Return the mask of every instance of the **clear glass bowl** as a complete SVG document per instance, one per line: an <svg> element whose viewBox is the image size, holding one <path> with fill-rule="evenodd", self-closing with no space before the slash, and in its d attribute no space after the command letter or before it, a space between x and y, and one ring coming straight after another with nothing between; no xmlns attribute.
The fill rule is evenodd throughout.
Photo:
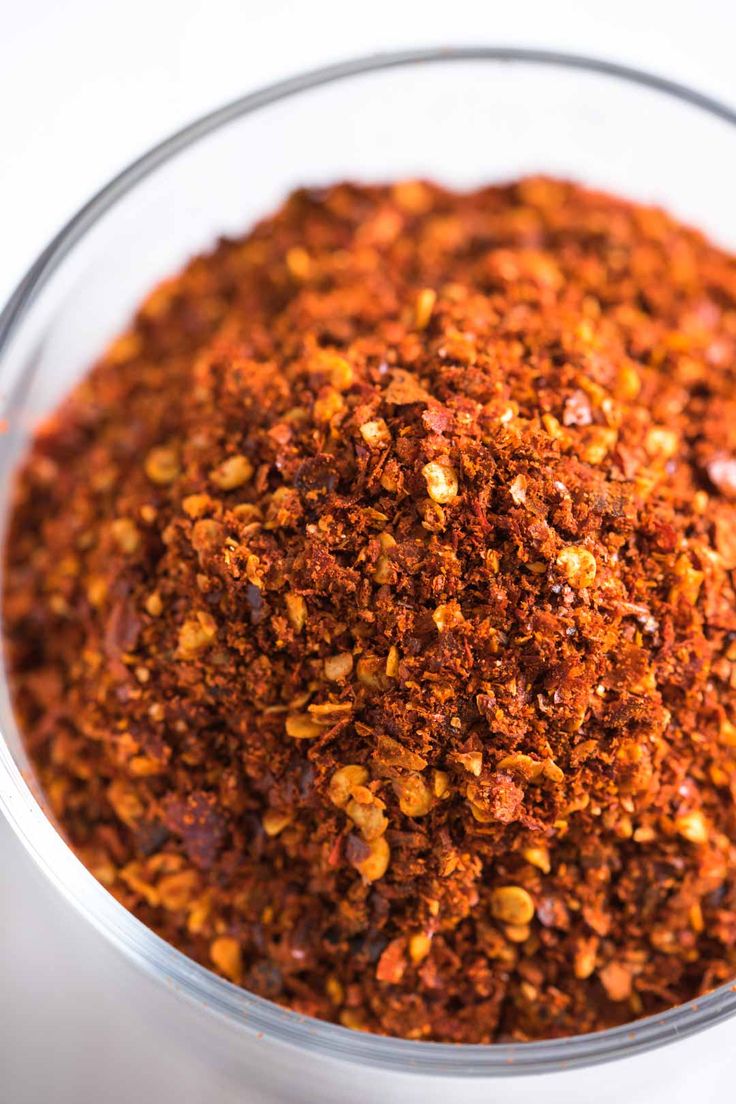
<svg viewBox="0 0 736 1104"><path fill-rule="evenodd" d="M80 210L30 268L0 317L0 414L8 428L0 437L0 518L5 519L12 472L37 420L54 406L126 320L138 300L155 283L220 234L238 232L275 207L292 187L351 178L371 181L424 175L460 187L541 171L573 178L645 201L654 201L701 227L725 245L736 246L736 114L711 100L664 80L597 61L524 50L473 48L408 52L344 63L288 80L240 99L183 129L129 167ZM381 1070L417 1086L438 1075L465 1082L464 1100L471 1099L469 1078L492 1078L585 1066L659 1046L713 1024L736 1012L736 993L729 985L689 1004L619 1029L562 1040L518 1045L454 1046L370 1036L296 1015L227 983L169 946L123 909L87 872L54 829L36 798L3 677L0 686L0 805L33 859L87 920L156 979L221 1017L212 1030L245 1057L234 1077L252 1083L254 1061L273 1063L283 1044L297 1048L305 1075L337 1059L372 1068L371 1078L351 1080L352 1100L372 1099L365 1088ZM305 1084L293 1086L292 1100L315 1099L308 1075ZM244 1040L260 1041L256 1059Z"/></svg>

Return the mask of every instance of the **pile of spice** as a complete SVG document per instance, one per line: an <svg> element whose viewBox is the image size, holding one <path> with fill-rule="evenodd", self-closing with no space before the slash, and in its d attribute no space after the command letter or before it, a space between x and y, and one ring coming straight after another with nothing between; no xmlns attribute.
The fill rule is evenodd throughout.
<svg viewBox="0 0 736 1104"><path fill-rule="evenodd" d="M736 976L736 260L663 213L555 180L535 178L460 195L424 182L300 191L242 240L224 240L151 293L133 322L36 438L21 476L7 550L5 630L17 712L52 812L83 861L123 904L178 948L249 990L308 1014L375 1032L464 1043L533 1039L601 1029L686 1000Z"/></svg>

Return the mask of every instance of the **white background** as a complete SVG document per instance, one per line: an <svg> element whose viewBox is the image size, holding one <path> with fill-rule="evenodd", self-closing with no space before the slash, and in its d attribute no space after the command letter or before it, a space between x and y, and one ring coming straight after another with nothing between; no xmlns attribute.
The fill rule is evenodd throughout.
<svg viewBox="0 0 736 1104"><path fill-rule="evenodd" d="M736 104L736 4L731 0L612 0L533 0L369 1L197 0L0 0L0 302L4 299L47 240L84 200L136 155L193 117L265 82L339 58L392 47L477 42L548 47L596 54L653 70ZM124 1102L131 1053L154 1062L156 1041L138 1039L130 1010L116 1009L103 980L85 956L85 931L34 871L4 824L0 824L0 1104L37 1104L75 1099L78 1104L98 1104L96 1090L85 1091L85 1068L95 1061L99 1023L119 1017L119 1039L106 1035L103 1059L115 1072L117 1101ZM697 1070L669 1104L690 1101L697 1093ZM160 1069L161 1082L152 1076L150 1100L164 1101ZM613 1066L604 1075L607 1081L617 1075Z"/></svg>

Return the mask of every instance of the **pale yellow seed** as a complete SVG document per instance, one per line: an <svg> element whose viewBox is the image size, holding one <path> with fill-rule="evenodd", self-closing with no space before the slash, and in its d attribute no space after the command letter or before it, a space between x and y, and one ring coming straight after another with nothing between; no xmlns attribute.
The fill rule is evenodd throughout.
<svg viewBox="0 0 736 1104"><path fill-rule="evenodd" d="M401 209L411 214L421 214L426 212L433 203L432 193L426 184L418 180L406 180L393 185L391 190L394 200Z"/></svg>
<svg viewBox="0 0 736 1104"><path fill-rule="evenodd" d="M352 790L352 796L362 804L371 804L374 799L374 795L368 784L359 783L354 786Z"/></svg>
<svg viewBox="0 0 736 1104"><path fill-rule="evenodd" d="M396 547L396 540L388 532L382 532L379 536L378 540L382 551L377 559L373 573L374 580L380 585L390 585L394 580L394 570L390 556L388 554L392 548Z"/></svg>
<svg viewBox="0 0 736 1104"><path fill-rule="evenodd" d="M641 380L639 374L631 363L625 362L619 368L616 381L616 395L623 400L636 398L641 389Z"/></svg>
<svg viewBox="0 0 736 1104"><path fill-rule="evenodd" d="M431 947L431 936L422 930L411 935L409 939L408 948L409 956L412 962L417 965L423 961L429 954Z"/></svg>
<svg viewBox="0 0 736 1104"><path fill-rule="evenodd" d="M551 759L548 759L543 762L542 772L545 777L554 783L561 783L564 779L564 773L560 767Z"/></svg>
<svg viewBox="0 0 736 1104"><path fill-rule="evenodd" d="M325 676L328 680L336 682L343 681L348 678L352 671L353 667L353 655L349 652L344 652L333 656L327 657L324 661L324 670Z"/></svg>
<svg viewBox="0 0 736 1104"><path fill-rule="evenodd" d="M495 919L505 924L518 925L528 925L533 918L535 910L533 899L527 891L520 886L510 885L495 888L491 895L491 911Z"/></svg>
<svg viewBox="0 0 736 1104"><path fill-rule="evenodd" d="M163 611L163 603L160 595L157 591L153 591L146 599L144 604L146 611L150 616L159 617Z"/></svg>
<svg viewBox="0 0 736 1104"><path fill-rule="evenodd" d="M723 746L731 748L736 748L736 726L729 720L724 718L720 725L719 734L719 741Z"/></svg>
<svg viewBox="0 0 736 1104"><path fill-rule="evenodd" d="M601 464L616 444L617 434L615 430L604 427L593 427L588 431L589 435L583 449L583 457L588 463L596 465Z"/></svg>
<svg viewBox="0 0 736 1104"><path fill-rule="evenodd" d="M352 798L345 804L345 812L360 831L366 842L372 842L383 836L388 827L388 821L381 807L377 804L365 804Z"/></svg>
<svg viewBox="0 0 736 1104"><path fill-rule="evenodd" d="M456 753L455 758L464 769L478 778L482 772L483 760L483 754L479 751L473 751L465 753Z"/></svg>
<svg viewBox="0 0 736 1104"><path fill-rule="evenodd" d="M353 864L360 873L365 881L371 883L378 880L384 876L390 861L390 849L384 835L368 843L371 852L366 858Z"/></svg>
<svg viewBox="0 0 736 1104"><path fill-rule="evenodd" d="M354 371L352 365L345 358L335 355L331 363L330 379L333 387L339 391L346 391L351 387L354 381Z"/></svg>
<svg viewBox="0 0 736 1104"><path fill-rule="evenodd" d="M175 449L162 446L151 450L145 458L144 469L147 476L152 482L158 485L165 485L174 481L178 476L180 472L179 460Z"/></svg>
<svg viewBox="0 0 736 1104"><path fill-rule="evenodd" d="M232 507L233 514L240 520L250 527L254 532L263 520L263 512L260 507L254 504L245 502L246 503L240 503Z"/></svg>
<svg viewBox="0 0 736 1104"><path fill-rule="evenodd" d="M106 793L108 800L118 817L129 827L134 827L144 814L144 807L134 787L122 779L114 779L107 788Z"/></svg>
<svg viewBox="0 0 736 1104"><path fill-rule="evenodd" d="M433 772L433 788L434 794L437 798L441 799L447 795L449 790L449 774L438 769Z"/></svg>
<svg viewBox="0 0 736 1104"><path fill-rule="evenodd" d="M353 367L349 361L335 349L326 348L316 350L311 361L310 368L324 377L328 378L332 387L339 391L345 391L353 384L355 376ZM303 421L303 416L306 412L299 408L294 408L299 421Z"/></svg>
<svg viewBox="0 0 736 1104"><path fill-rule="evenodd" d="M509 941L515 943L523 943L528 939L531 933L530 927L526 924L507 924L504 929L504 933Z"/></svg>
<svg viewBox="0 0 736 1104"><path fill-rule="evenodd" d="M211 899L205 895L195 902L191 907L187 922L187 929L193 934L198 934L202 933L209 918L212 906Z"/></svg>
<svg viewBox="0 0 736 1104"><path fill-rule="evenodd" d="M496 769L518 774L527 780L534 781L538 779L544 770L544 763L529 756L523 753L513 753L503 757L496 763Z"/></svg>
<svg viewBox="0 0 736 1104"><path fill-rule="evenodd" d="M559 440L565 436L565 432L559 420L551 414L547 413L542 415L542 422L546 431L552 439Z"/></svg>
<svg viewBox="0 0 736 1104"><path fill-rule="evenodd" d="M690 842L697 845L704 845L708 840L708 830L707 825L702 813L698 810L677 817L675 821L675 828L678 834Z"/></svg>
<svg viewBox="0 0 736 1104"><path fill-rule="evenodd" d="M297 632L301 632L305 625L307 618L307 608L305 599L301 595L291 592L285 595L285 602L288 619L293 629Z"/></svg>
<svg viewBox="0 0 736 1104"><path fill-rule="evenodd" d="M462 625L465 620L458 603L454 601L441 604L435 609L432 615L433 622L440 633L456 628Z"/></svg>
<svg viewBox="0 0 736 1104"><path fill-rule="evenodd" d="M337 807L344 807L351 797L354 789L367 783L369 779L369 772L364 766L356 764L348 764L335 771L331 777L328 790L330 799Z"/></svg>
<svg viewBox="0 0 736 1104"><path fill-rule="evenodd" d="M699 490L693 495L692 506L695 513L699 514L703 514L707 508L709 503L709 496L707 492L703 490Z"/></svg>
<svg viewBox="0 0 736 1104"><path fill-rule="evenodd" d="M670 589L669 600L674 601L681 597L691 604L695 604L704 579L704 573L695 568L687 554L681 554L674 565L674 572L678 579L677 583Z"/></svg>
<svg viewBox="0 0 736 1104"><path fill-rule="evenodd" d="M341 1025L350 1029L360 1031L366 1031L367 1029L364 1021L360 1013L353 1009L345 1008L340 1011L339 1016L339 1020Z"/></svg>
<svg viewBox="0 0 736 1104"><path fill-rule="evenodd" d="M245 455L236 455L227 458L209 472L209 478L220 490L229 491L240 487L250 480L254 470L251 462Z"/></svg>
<svg viewBox="0 0 736 1104"><path fill-rule="evenodd" d="M312 720L308 713L294 713L287 716L285 724L286 732L289 737L296 739L305 739L310 740L319 736L323 730L322 726Z"/></svg>
<svg viewBox="0 0 736 1104"><path fill-rule="evenodd" d="M217 626L215 620L209 613L198 611L183 623L178 633L178 653L180 658L187 659L193 658L212 644L217 635Z"/></svg>
<svg viewBox="0 0 736 1104"><path fill-rule="evenodd" d="M645 441L645 449L651 457L658 457L665 460L673 457L679 449L679 436L675 431L659 426L652 426L647 433Z"/></svg>
<svg viewBox="0 0 736 1104"><path fill-rule="evenodd" d="M576 951L573 962L574 976L580 980L584 980L590 977L596 968L598 943L597 939L591 939L585 941Z"/></svg>
<svg viewBox="0 0 736 1104"><path fill-rule="evenodd" d="M68 603L64 596L58 593L51 593L48 598L48 603L49 607L56 616L67 617L71 611Z"/></svg>
<svg viewBox="0 0 736 1104"><path fill-rule="evenodd" d="M333 975L329 975L325 983L325 988L327 995L333 1004L340 1005L344 999L344 988L338 979Z"/></svg>
<svg viewBox="0 0 736 1104"><path fill-rule="evenodd" d="M213 501L208 494L193 494L185 497L182 501L182 507L187 516L193 519L200 518L209 510L212 508Z"/></svg>
<svg viewBox="0 0 736 1104"><path fill-rule="evenodd" d="M286 264L290 274L295 279L300 281L308 279L311 269L311 259L305 248L298 246L294 246L287 250L286 257Z"/></svg>
<svg viewBox="0 0 736 1104"><path fill-rule="evenodd" d="M317 424L327 424L339 413L344 409L345 402L338 390L331 388L325 391L314 403L314 419Z"/></svg>
<svg viewBox="0 0 736 1104"><path fill-rule="evenodd" d="M309 713L313 720L323 726L334 725L340 720L352 714L353 708L353 703L349 701L343 702L328 701L326 702L310 704L308 708Z"/></svg>
<svg viewBox="0 0 736 1104"><path fill-rule="evenodd" d="M433 804L433 799L431 791L419 773L413 773L400 780L397 784L399 799L399 806L404 815L412 817L422 817L429 813Z"/></svg>
<svg viewBox="0 0 736 1104"><path fill-rule="evenodd" d="M435 502L441 504L447 504L451 502L457 497L459 484L456 472L448 459L428 462L422 469L422 474L426 482L429 497Z"/></svg>
<svg viewBox="0 0 736 1104"><path fill-rule="evenodd" d="M107 887L112 886L116 881L118 874L117 869L113 863L105 857L101 857L91 861L87 858L87 864L90 871L97 880Z"/></svg>
<svg viewBox="0 0 736 1104"><path fill-rule="evenodd" d="M431 288L424 288L419 294L416 302L415 315L416 327L421 330L425 329L429 323L437 298L437 294L435 290Z"/></svg>
<svg viewBox="0 0 736 1104"><path fill-rule="evenodd" d="M159 881L157 887L161 905L169 911L178 911L184 909L189 905L198 887L199 878L197 872L193 870L184 870L167 875Z"/></svg>
<svg viewBox="0 0 736 1104"><path fill-rule="evenodd" d="M539 845L526 847L522 851L522 855L526 861L547 875L550 871L551 867L549 852L545 846Z"/></svg>
<svg viewBox="0 0 736 1104"><path fill-rule="evenodd" d="M138 755L131 758L128 763L128 768L131 774L137 777L150 777L156 775L161 774L165 768L165 763L160 760L154 759L144 755Z"/></svg>
<svg viewBox="0 0 736 1104"><path fill-rule="evenodd" d="M626 1001L632 996L632 977L630 969L622 964L615 962L610 962L604 967L598 970L598 975L609 998L614 1001Z"/></svg>
<svg viewBox="0 0 736 1104"><path fill-rule="evenodd" d="M388 678L396 678L399 671L399 652L397 647L392 645L389 650L386 660L385 672Z"/></svg>
<svg viewBox="0 0 736 1104"><path fill-rule="evenodd" d="M390 585L394 580L394 573L392 564L390 559L386 554L382 554L377 558L373 574L373 579L379 585Z"/></svg>
<svg viewBox="0 0 736 1104"><path fill-rule="evenodd" d="M273 809L269 809L264 814L262 818L262 825L265 832L269 837L277 837L293 820L293 814L283 812Z"/></svg>
<svg viewBox="0 0 736 1104"><path fill-rule="evenodd" d="M93 607L100 608L104 603L107 597L108 591L108 584L104 577L100 576L92 576L87 583L86 592L88 600Z"/></svg>
<svg viewBox="0 0 736 1104"><path fill-rule="evenodd" d="M689 909L689 923L694 932L700 933L704 931L705 927L705 923L702 908L699 902L695 902Z"/></svg>
<svg viewBox="0 0 736 1104"><path fill-rule="evenodd" d="M714 784L719 787L725 787L729 785L730 779L729 773L719 766L715 764L711 764L709 768L709 775Z"/></svg>
<svg viewBox="0 0 736 1104"><path fill-rule="evenodd" d="M262 580L263 569L259 558L255 554L251 553L246 557L245 574L246 579L254 586L260 589L263 585Z"/></svg>
<svg viewBox="0 0 736 1104"><path fill-rule="evenodd" d="M193 547L198 554L203 554L213 549L222 542L224 534L221 524L212 519L204 518L196 521L192 527L191 542Z"/></svg>
<svg viewBox="0 0 736 1104"><path fill-rule="evenodd" d="M577 589L581 589L591 586L596 577L597 567L595 558L589 550L583 547L570 545L562 549L558 555L556 561L570 585Z"/></svg>
<svg viewBox="0 0 736 1104"><path fill-rule="evenodd" d="M390 443L392 439L390 430L384 419L379 418L362 424L359 430L364 441L372 448L384 447Z"/></svg>
<svg viewBox="0 0 736 1104"><path fill-rule="evenodd" d="M210 956L216 968L230 980L236 984L240 982L242 975L242 953L240 945L236 939L226 936L220 936L210 944Z"/></svg>
<svg viewBox="0 0 736 1104"><path fill-rule="evenodd" d="M113 539L121 551L126 554L132 554L139 548L141 540L139 530L132 519L125 517L121 517L112 521L111 526L111 532Z"/></svg>

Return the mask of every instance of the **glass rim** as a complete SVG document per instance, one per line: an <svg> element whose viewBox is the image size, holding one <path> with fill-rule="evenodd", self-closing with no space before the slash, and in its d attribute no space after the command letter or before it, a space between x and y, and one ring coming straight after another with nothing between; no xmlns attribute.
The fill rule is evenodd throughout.
<svg viewBox="0 0 736 1104"><path fill-rule="evenodd" d="M380 1068L433 1076L504 1077L583 1067L653 1049L713 1025L736 1013L736 984L726 984L701 997L652 1016L599 1032L536 1042L484 1044L443 1044L362 1033L297 1013L233 985L192 960L151 931L98 883L56 831L17 765L4 736L0 732L0 808L31 856L73 906L118 948L152 976L167 983L190 1000L254 1034L329 1057ZM109 181L56 234L21 279L0 314L0 358L5 351L28 309L76 243L123 197L157 169L196 142L241 117L320 86L378 71L427 64L476 61L558 68L606 77L659 93L693 107L736 127L736 111L718 100L664 77L604 59L561 52L505 46L459 46L378 53L331 64L267 85L200 116L148 150Z"/></svg>

